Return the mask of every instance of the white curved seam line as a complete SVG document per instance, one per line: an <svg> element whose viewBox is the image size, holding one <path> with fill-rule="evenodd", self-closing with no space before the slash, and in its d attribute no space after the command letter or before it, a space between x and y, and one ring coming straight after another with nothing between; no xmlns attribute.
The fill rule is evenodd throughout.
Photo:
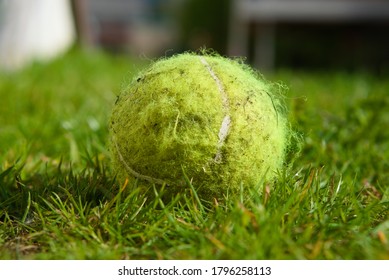
<svg viewBox="0 0 389 280"><path fill-rule="evenodd" d="M219 138L218 143L218 150L215 156L214 160L216 161L220 161L222 156L221 153L221 148L223 145L228 135L231 124L231 118L229 114L230 113L229 111L230 107L229 102L228 95L227 95L222 83L209 64L204 57L201 56L200 59L201 63L204 65L215 82L221 95L223 108L225 115L221 124L218 135Z"/></svg>
<svg viewBox="0 0 389 280"><path fill-rule="evenodd" d="M120 161L121 161L127 171L137 178L140 179L147 181L151 183L159 184L161 185L165 183L163 180L140 174L131 168L125 161L121 153L120 152L119 147L116 141L113 136L113 139L112 139L115 145L117 153L118 153Z"/></svg>

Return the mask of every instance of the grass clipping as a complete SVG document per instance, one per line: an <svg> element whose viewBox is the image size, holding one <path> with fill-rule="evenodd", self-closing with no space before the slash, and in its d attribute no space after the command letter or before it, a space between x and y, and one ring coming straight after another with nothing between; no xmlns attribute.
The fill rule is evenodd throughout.
<svg viewBox="0 0 389 280"><path fill-rule="evenodd" d="M254 70L240 61L228 59L214 54L198 54L186 53L157 61L136 76L129 86L124 89L114 106L110 122L110 146L114 168L121 180L137 181L142 185L164 185L172 194L186 190L188 179L204 199L223 198L227 192L237 192L242 186L255 185L263 181L273 179L276 171L282 167L288 142L289 126L287 121L280 88L266 81Z"/></svg>

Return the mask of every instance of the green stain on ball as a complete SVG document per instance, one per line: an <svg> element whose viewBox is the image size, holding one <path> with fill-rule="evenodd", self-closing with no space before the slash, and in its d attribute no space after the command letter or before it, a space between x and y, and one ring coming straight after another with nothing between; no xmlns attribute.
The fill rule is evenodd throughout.
<svg viewBox="0 0 389 280"><path fill-rule="evenodd" d="M228 59L214 54L198 54L186 53L157 61L136 76L132 82L124 89L114 106L110 122L110 147L114 168L121 179L137 180L140 185L163 185L173 194L188 188L185 177L190 179L200 196L206 199L218 198L222 199L226 192L232 193L237 192L243 187L274 179L276 172L283 165L290 133L282 98L277 87L266 81L254 70L240 61Z"/></svg>

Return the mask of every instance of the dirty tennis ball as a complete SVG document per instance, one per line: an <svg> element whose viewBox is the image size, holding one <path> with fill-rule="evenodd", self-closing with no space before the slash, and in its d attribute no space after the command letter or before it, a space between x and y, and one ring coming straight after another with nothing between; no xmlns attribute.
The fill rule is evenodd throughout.
<svg viewBox="0 0 389 280"><path fill-rule="evenodd" d="M254 70L239 60L233 60L214 54L202 53L198 54L186 53L167 58L160 59L138 74L122 92L114 105L110 121L110 147L114 169L123 183L127 178L130 185L136 181L138 186L159 187L164 186L164 191L172 195L192 189L191 184L201 198L208 200L222 199L226 196L273 179L278 169L282 167L289 138L288 125L279 86L269 83Z"/></svg>

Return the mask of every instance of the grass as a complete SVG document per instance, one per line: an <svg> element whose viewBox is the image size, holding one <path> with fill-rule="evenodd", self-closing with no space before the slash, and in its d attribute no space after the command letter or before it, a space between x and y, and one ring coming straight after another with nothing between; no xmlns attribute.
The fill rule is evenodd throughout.
<svg viewBox="0 0 389 280"><path fill-rule="evenodd" d="M299 157L290 156L290 165L281 170L276 183L260 185L262 195L254 186L247 191L251 195L234 196L224 203L200 201L189 182L188 191L167 202L162 199L165 189L154 189L156 197L148 197L132 186L116 184L107 148L107 123L111 108L122 85L142 64L125 57L114 57L99 53L85 53L74 51L47 65L37 64L17 73L0 75L0 259L389 259L389 129L389 81L368 74L326 73L296 73L281 70L268 78L275 81L282 80L290 89L287 98L291 121L302 136L304 144Z"/></svg>

